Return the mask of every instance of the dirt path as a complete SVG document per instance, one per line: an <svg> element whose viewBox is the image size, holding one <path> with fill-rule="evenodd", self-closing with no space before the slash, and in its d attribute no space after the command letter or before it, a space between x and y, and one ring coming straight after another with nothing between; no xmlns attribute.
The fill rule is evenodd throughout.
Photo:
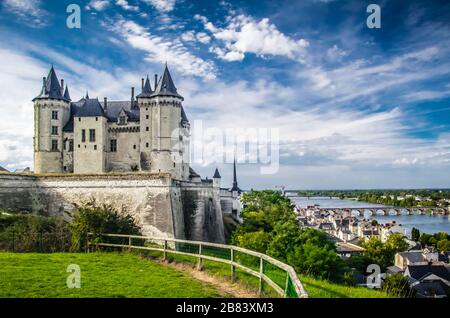
<svg viewBox="0 0 450 318"><path fill-rule="evenodd" d="M234 283L229 280L222 278L209 274L205 271L201 271L197 270L195 266L188 264L173 262L167 262L159 261L165 265L181 271L189 273L192 277L203 282L213 285L223 297L242 298L258 298L257 293L246 289L238 284L239 283Z"/></svg>

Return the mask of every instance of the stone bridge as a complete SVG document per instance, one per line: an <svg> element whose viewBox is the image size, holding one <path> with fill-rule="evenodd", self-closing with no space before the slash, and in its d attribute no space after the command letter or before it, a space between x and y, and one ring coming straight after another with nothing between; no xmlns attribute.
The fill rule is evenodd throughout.
<svg viewBox="0 0 450 318"><path fill-rule="evenodd" d="M346 215L344 214L362 216L366 214L373 215L413 215L432 214L430 215L442 214L440 215L450 214L449 208L439 207L387 207L363 207L341 208L343 207L335 208L323 208L319 207L297 208L297 212L301 215L306 215L308 211L316 211L323 215L327 213L332 213L340 215Z"/></svg>

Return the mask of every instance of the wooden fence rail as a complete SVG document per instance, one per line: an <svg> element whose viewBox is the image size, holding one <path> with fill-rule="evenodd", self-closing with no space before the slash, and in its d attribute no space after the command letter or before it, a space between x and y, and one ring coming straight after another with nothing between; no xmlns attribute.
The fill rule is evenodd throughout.
<svg viewBox="0 0 450 318"><path fill-rule="evenodd" d="M197 265L199 269L203 267L203 260L208 260L222 263L230 265L230 274L232 281L235 277L237 268L259 279L258 293L261 294L263 289L263 283L267 284L278 293L281 297L307 298L308 296L294 269L290 266L271 257L261 253L235 246L213 243L167 238L158 238L145 236L114 234L97 234L89 233L86 241L88 253L94 246L97 250L102 247L111 248L121 248L130 251L133 249L138 250L162 252L164 260L168 253L187 256L192 256L197 258ZM269 264L273 267L285 273L286 279L283 284L277 283L270 277L270 269L266 269L265 263ZM251 268L239 261L243 255L247 257L252 257L257 258L259 270ZM215 248L223 251L222 252L216 251L218 255L222 257L207 255L208 249ZM137 240L143 245L133 245L133 240ZM116 242L108 242L108 239L115 239ZM212 249L208 252L214 254ZM122 242L117 243L117 239Z"/></svg>

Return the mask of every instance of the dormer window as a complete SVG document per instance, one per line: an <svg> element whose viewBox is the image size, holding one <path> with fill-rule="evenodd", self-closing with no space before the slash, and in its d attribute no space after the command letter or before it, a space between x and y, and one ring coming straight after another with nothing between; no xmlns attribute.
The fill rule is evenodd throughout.
<svg viewBox="0 0 450 318"><path fill-rule="evenodd" d="M118 122L119 125L125 125L126 123L126 117L124 116L120 116Z"/></svg>

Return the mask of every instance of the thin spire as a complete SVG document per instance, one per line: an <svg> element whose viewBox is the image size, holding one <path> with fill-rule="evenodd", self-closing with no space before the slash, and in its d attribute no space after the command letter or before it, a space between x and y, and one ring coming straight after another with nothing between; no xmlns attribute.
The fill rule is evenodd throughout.
<svg viewBox="0 0 450 318"><path fill-rule="evenodd" d="M85 99L89 99L88 91L86 91L86 94Z"/></svg>
<svg viewBox="0 0 450 318"><path fill-rule="evenodd" d="M240 187L239 189L237 180L236 165L236 151L235 153L233 167L233 185L231 190L234 191L241 192Z"/></svg>
<svg viewBox="0 0 450 318"><path fill-rule="evenodd" d="M142 90L141 94L140 94L136 96L137 98L142 97L150 97L153 93L150 82L148 75L147 75L145 83Z"/></svg>
<svg viewBox="0 0 450 318"><path fill-rule="evenodd" d="M64 98L70 101L71 99L69 92L68 85L66 85L64 94Z"/></svg>

